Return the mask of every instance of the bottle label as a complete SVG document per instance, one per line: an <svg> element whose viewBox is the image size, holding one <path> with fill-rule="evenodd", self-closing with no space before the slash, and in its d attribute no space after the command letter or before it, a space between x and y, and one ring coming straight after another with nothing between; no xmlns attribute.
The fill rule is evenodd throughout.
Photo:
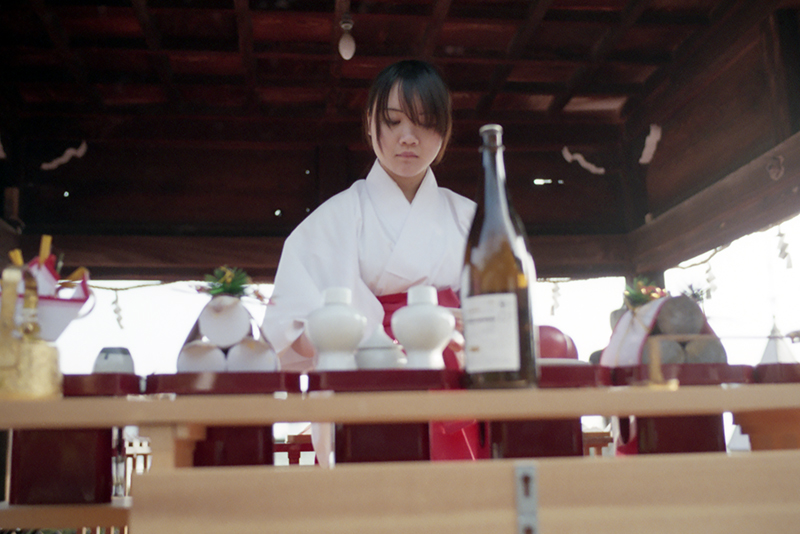
<svg viewBox="0 0 800 534"><path fill-rule="evenodd" d="M507 371L520 371L519 333L517 297L513 292L472 296L465 299L462 305L465 342L465 366L468 373Z"/></svg>

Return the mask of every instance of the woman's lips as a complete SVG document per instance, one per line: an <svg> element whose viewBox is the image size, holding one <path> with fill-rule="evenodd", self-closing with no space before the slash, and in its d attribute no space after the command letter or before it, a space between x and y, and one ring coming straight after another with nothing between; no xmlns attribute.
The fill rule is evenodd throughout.
<svg viewBox="0 0 800 534"><path fill-rule="evenodd" d="M417 156L415 153L411 152L403 152L397 155L400 157L405 158L416 158Z"/></svg>

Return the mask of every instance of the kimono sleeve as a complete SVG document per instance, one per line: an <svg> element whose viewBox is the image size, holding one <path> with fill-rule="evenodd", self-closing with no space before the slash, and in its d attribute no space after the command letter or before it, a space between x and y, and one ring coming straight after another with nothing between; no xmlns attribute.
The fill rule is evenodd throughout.
<svg viewBox="0 0 800 534"><path fill-rule="evenodd" d="M364 285L359 276L357 242L360 212L356 196L349 189L328 200L308 216L290 235L284 244L275 279L273 294L265 313L262 330L274 349L279 354L292 344L303 332L308 314L323 304L323 290L329 287L350 287L356 295L358 284Z"/></svg>

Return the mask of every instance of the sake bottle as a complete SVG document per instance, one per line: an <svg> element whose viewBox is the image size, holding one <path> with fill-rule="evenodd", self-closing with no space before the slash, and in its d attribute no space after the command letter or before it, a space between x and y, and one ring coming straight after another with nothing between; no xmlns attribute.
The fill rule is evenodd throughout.
<svg viewBox="0 0 800 534"><path fill-rule="evenodd" d="M538 335L533 320L533 288L536 278L534 262L529 250L523 225L508 199L503 153L502 126L488 123L479 130L483 141L481 150L485 178L484 189L468 237L462 274L461 296L465 343L465 366L471 388L529 387L537 384Z"/></svg>

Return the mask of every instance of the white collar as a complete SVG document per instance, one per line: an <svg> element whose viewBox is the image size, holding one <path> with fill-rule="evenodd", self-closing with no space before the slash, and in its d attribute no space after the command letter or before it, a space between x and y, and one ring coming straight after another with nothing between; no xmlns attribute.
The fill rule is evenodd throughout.
<svg viewBox="0 0 800 534"><path fill-rule="evenodd" d="M413 208L418 209L420 205L424 205L435 199L438 192L438 186L433 172L429 167L411 203L409 203L403 192L397 184L386 172L377 159L366 178L366 188L370 198L376 210L377 215L391 236L396 240L403 228L409 214Z"/></svg>

